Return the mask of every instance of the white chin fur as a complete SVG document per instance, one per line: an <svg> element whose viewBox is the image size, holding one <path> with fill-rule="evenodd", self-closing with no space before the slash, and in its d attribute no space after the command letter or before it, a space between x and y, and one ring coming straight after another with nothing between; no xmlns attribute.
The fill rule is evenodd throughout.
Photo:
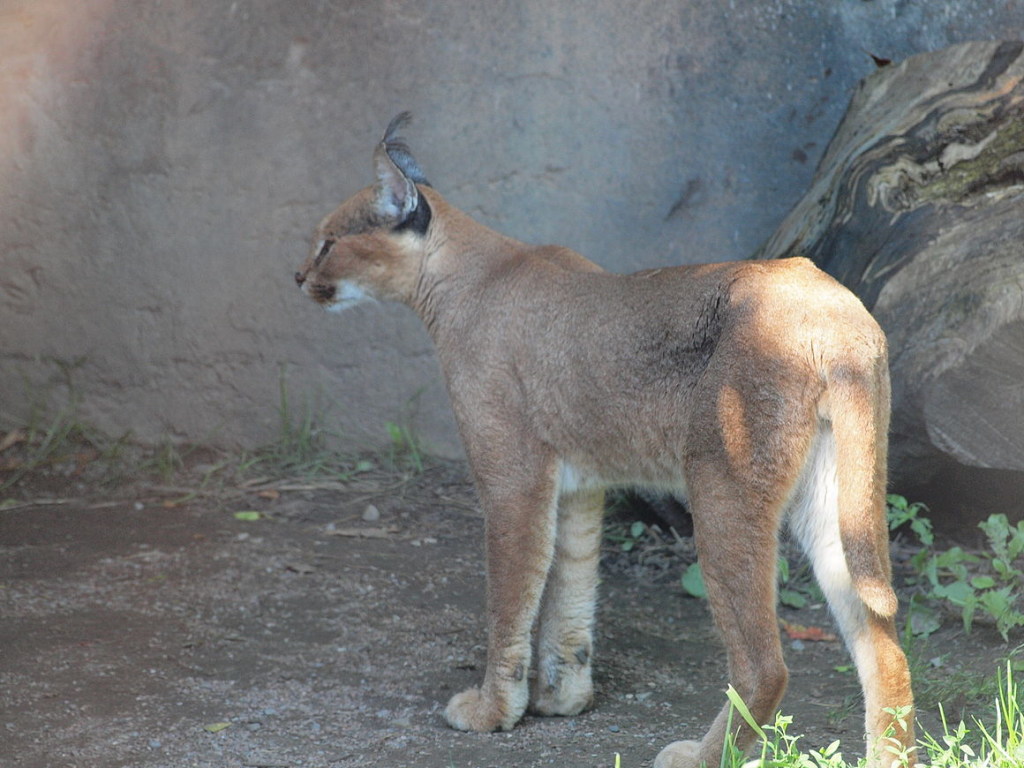
<svg viewBox="0 0 1024 768"><path fill-rule="evenodd" d="M332 303L326 306L326 309L331 312L341 312L347 309L365 301L372 301L373 297L368 294L359 286L353 283L346 281L339 281L336 294Z"/></svg>
<svg viewBox="0 0 1024 768"><path fill-rule="evenodd" d="M332 313L340 313L360 303L360 301L340 301L324 306L325 310Z"/></svg>

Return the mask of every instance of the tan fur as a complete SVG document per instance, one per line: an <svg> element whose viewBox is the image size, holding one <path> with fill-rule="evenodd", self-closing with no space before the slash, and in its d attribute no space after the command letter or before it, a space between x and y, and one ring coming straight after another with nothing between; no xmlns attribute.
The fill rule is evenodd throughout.
<svg viewBox="0 0 1024 768"><path fill-rule="evenodd" d="M783 695L787 677L776 618L775 580L777 532L787 517L806 549L859 670L866 698L866 727L873 766L892 762L882 740L888 729L899 747L913 746L912 726L903 730L883 708L912 707L909 672L896 638L884 505L889 395L885 337L853 294L804 259L672 267L622 276L611 274L566 248L526 246L474 222L426 185L406 146L393 136L402 116L392 123L374 156L379 183L350 198L321 223L313 253L295 276L305 292L325 307L340 309L363 297L403 301L419 314L433 338L486 517L488 660L482 686L454 695L444 714L454 728L481 731L512 728L528 707L544 715L572 715L590 705L594 609L603 489L613 484L670 490L688 499L712 612L727 650L730 678L759 722L769 722ZM657 768L718 765L729 710L723 709L701 742L676 742L658 755ZM737 736L747 746L753 735L743 726ZM536 623L536 655L531 648L531 630Z"/></svg>

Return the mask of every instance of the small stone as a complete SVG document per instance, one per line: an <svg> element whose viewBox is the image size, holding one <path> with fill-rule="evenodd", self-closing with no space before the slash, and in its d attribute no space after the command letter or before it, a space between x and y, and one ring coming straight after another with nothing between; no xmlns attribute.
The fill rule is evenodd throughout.
<svg viewBox="0 0 1024 768"><path fill-rule="evenodd" d="M160 749L162 745L161 741L157 739L151 739L148 743L149 749Z"/></svg>
<svg viewBox="0 0 1024 768"><path fill-rule="evenodd" d="M380 512L376 506L370 503L365 509L362 515L363 522L375 522L380 520Z"/></svg>
<svg viewBox="0 0 1024 768"><path fill-rule="evenodd" d="M609 726L608 730L613 733L619 733L621 728L617 725L612 725L610 726Z"/></svg>

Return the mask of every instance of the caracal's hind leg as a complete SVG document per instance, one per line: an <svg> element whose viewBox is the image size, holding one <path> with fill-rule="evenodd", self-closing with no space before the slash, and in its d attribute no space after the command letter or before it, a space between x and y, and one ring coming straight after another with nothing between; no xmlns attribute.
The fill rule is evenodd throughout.
<svg viewBox="0 0 1024 768"><path fill-rule="evenodd" d="M783 658L776 614L777 530L780 513L776 506L731 482L726 473L698 472L690 474L695 543L707 590L709 605L727 651L729 679L758 723L770 722L785 691L788 674ZM655 761L655 768L694 768L719 765L730 712L728 704L721 711L701 741L676 742L663 749ZM754 734L739 717L732 717L737 746L745 749L754 739Z"/></svg>
<svg viewBox="0 0 1024 768"><path fill-rule="evenodd" d="M556 526L556 461L543 447L522 444L502 445L500 440L493 440L483 447L467 446L486 520L487 600L488 644L486 669L482 686L464 691L451 698L445 710L445 719L454 728L471 731L510 730L525 712L529 697L528 675L531 661L531 628L537 617L545 582L553 557ZM502 460L502 456L517 456L517 462Z"/></svg>
<svg viewBox="0 0 1024 768"><path fill-rule="evenodd" d="M823 429L819 436L805 477L793 508L791 527L811 561L816 578L829 603L837 624L855 662L864 693L869 765L889 767L896 756L914 745L912 697L909 669L897 635L894 618L877 615L867 607L854 588L840 538L838 511L835 443L831 430ZM905 728L885 709L904 709ZM880 542L881 556L888 557L887 542Z"/></svg>
<svg viewBox="0 0 1024 768"><path fill-rule="evenodd" d="M834 588L827 590L823 587L846 643L855 662L865 700L865 731L867 743L867 765L871 768L892 768L904 764L903 757L910 756L910 764L914 764L914 711L909 668L898 638L894 618L878 616L858 602L852 589L844 595Z"/></svg>
<svg viewBox="0 0 1024 768"><path fill-rule="evenodd" d="M580 491L563 496L559 501L558 527L554 558L543 596L537 638L537 673L531 694L531 710L542 715L574 715L589 706L593 697L592 674L593 631L604 504L604 491Z"/></svg>

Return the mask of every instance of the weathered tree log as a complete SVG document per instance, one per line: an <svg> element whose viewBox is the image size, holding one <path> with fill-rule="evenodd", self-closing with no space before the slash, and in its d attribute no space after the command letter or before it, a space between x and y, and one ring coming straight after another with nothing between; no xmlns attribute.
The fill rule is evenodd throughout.
<svg viewBox="0 0 1024 768"><path fill-rule="evenodd" d="M754 258L807 256L858 294L888 333L893 385L892 474L895 487L916 486L949 467L950 460L972 467L1024 471L1024 42L970 43L914 57L878 70L860 85L817 170L811 188Z"/></svg>

